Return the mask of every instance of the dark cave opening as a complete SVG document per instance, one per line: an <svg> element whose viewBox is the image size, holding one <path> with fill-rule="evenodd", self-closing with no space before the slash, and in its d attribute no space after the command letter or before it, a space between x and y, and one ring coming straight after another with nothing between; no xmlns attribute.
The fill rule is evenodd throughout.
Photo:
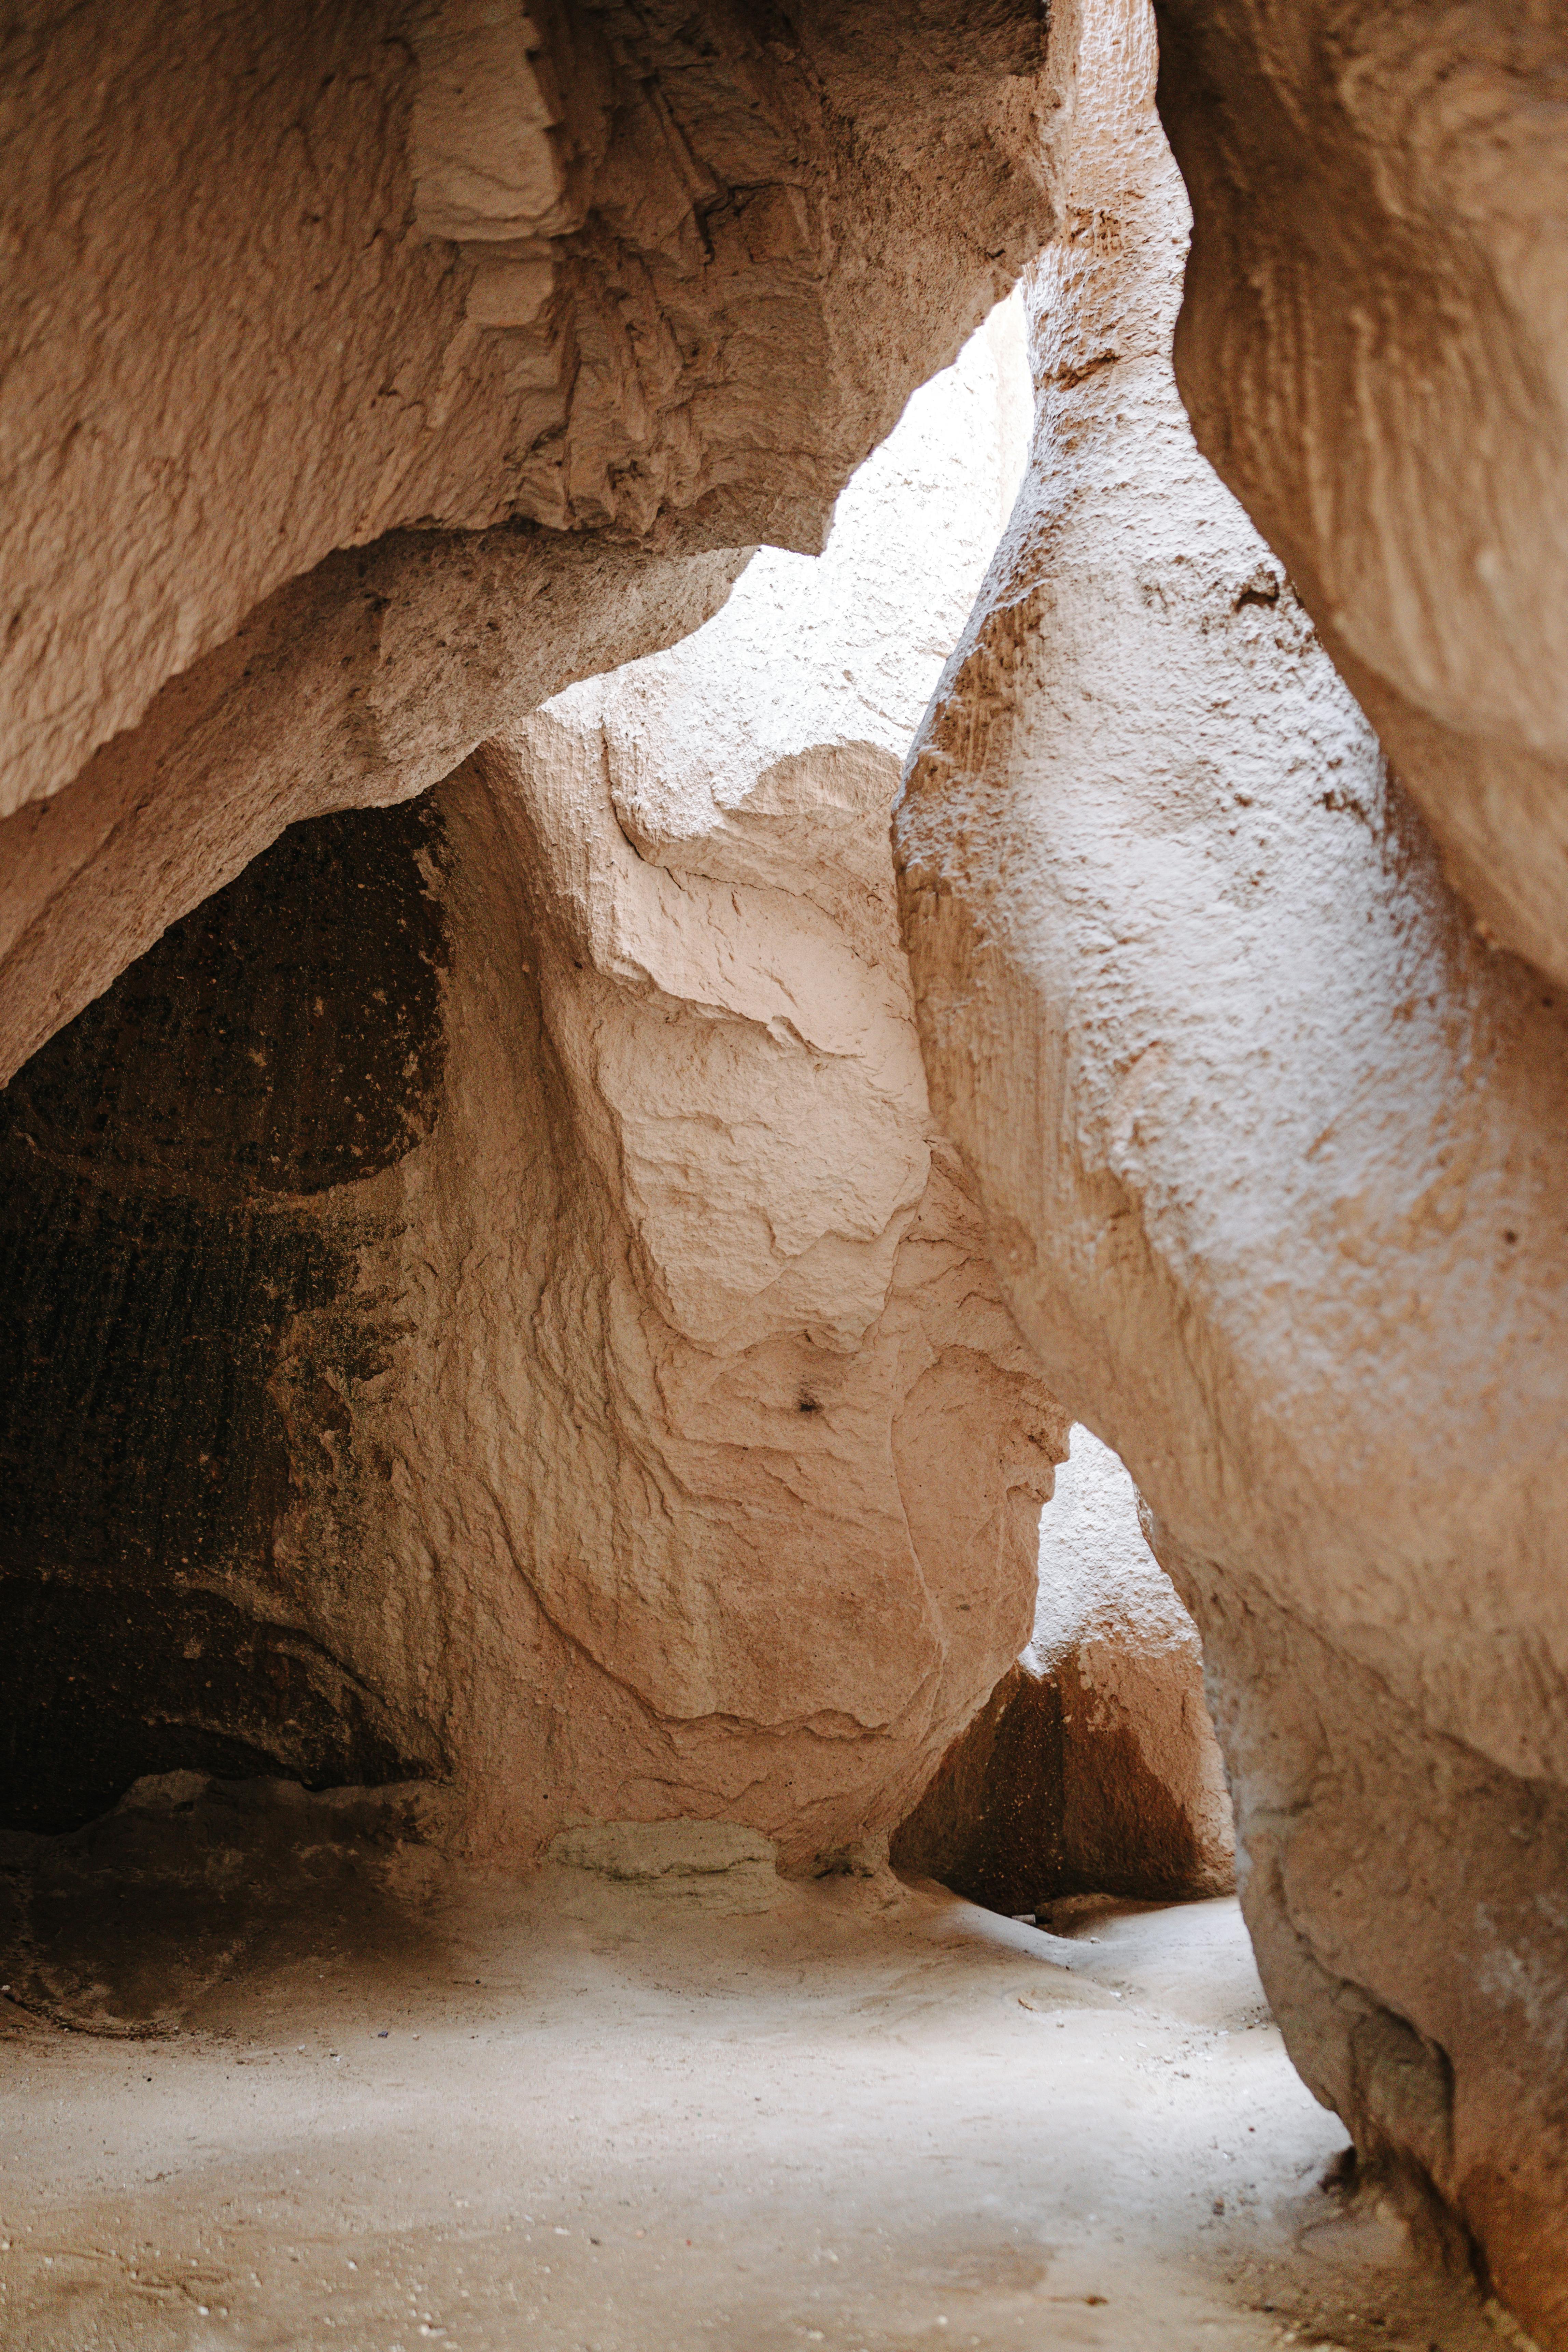
<svg viewBox="0 0 1568 2352"><path fill-rule="evenodd" d="M396 1302L364 1274L398 1229L399 1165L433 1129L443 1073L442 983L448 950L437 892L439 822L426 802L296 824L226 888L181 922L20 1071L0 1099L0 1348L10 1372L0 1398L0 1825L38 1831L68 1830L104 1811L138 1776L189 1768L236 1777L275 1772L311 1785L412 1778L430 1769L321 1634L315 1599L274 1542L279 1525L326 1480L340 1524L377 1465L356 1458L352 1399L396 1340Z"/></svg>

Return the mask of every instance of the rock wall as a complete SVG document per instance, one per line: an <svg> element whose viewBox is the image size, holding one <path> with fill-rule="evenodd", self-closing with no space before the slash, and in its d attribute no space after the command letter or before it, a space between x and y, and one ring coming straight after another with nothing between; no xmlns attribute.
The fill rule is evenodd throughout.
<svg viewBox="0 0 1568 2352"><path fill-rule="evenodd" d="M764 20L726 5L630 10L607 0L363 0L348 9L26 1L0 33L0 122L16 165L0 194L7 278L0 330L7 478L0 545L8 600L0 656L0 1078L295 819L421 791L533 701L697 626L722 591L711 562L683 581L678 558L768 540L815 551L847 474L891 427L911 387L949 361L1051 226L1037 163L1043 26L1021 0L928 11L913 42L883 0Z"/></svg>
<svg viewBox="0 0 1568 2352"><path fill-rule="evenodd" d="M0 665L0 1155L8 1695L0 1736L19 1818L71 1819L148 1769L454 1780L474 1840L537 1847L574 1811L742 1819L816 1863L895 1822L1026 1631L1031 1517L1065 1427L986 1266L984 1240L1060 1394L1124 1454L1151 1506L1151 1538L1197 1619L1240 1814L1248 1916L1299 2063L1373 2157L1426 2188L1544 2342L1568 2344L1562 2081L1567 1628L1560 1591L1564 1059L1563 356L1563 26L1551 8L1163 0L1162 103L1198 214L1176 364L1202 441L1278 556L1199 461L1169 371L1186 215L1150 109L1151 36L1128 0L1038 10L1015 0L792 12L375 0L341 11L30 3L4 29L7 622ZM1006 470L994 371L952 547L888 527L881 569L827 560L801 600L773 556L701 650L530 717L549 697L708 621L763 535L807 560L845 477L1043 240L1061 233L1035 290L1039 406L1033 472L918 750L900 827L933 1125L877 843L895 754L977 579ZM747 682L795 664L790 724ZM1330 656L1398 761L1396 783Z"/></svg>
<svg viewBox="0 0 1568 2352"><path fill-rule="evenodd" d="M1458 2241L1478 2243L1500 2294L1542 2344L1568 2343L1563 2041L1568 1938L1559 1878L1568 1802L1568 1622L1556 1556L1564 1507L1568 1026L1554 988L1476 939L1425 833L1273 557L1196 452L1168 358L1186 231L1184 196L1151 110L1153 40L1140 10L1058 11L1053 37L1076 40L1078 145L1064 194L1073 230L1035 278L1037 441L1014 520L916 745L896 826L906 923L934 1106L976 1175L1007 1294L1062 1399L1122 1455L1151 1507L1152 1541L1195 1618L1237 1804L1243 1898L1269 1993L1300 2071L1384 2169L1426 2185Z"/></svg>
<svg viewBox="0 0 1568 2352"><path fill-rule="evenodd" d="M1061 1891L1100 1890L1143 1896L1192 1897L1232 1891L1235 1881L1235 1833L1223 1763L1204 1694L1202 1648L1195 1626L1151 1553L1141 1525L1137 1493L1121 1462L1089 1430L1072 1432L1070 1461L1059 1475L1052 1504L1041 1517L1036 1623L1023 1663L1058 1688L1063 1720L1063 1852L1073 1881Z"/></svg>
<svg viewBox="0 0 1568 2352"><path fill-rule="evenodd" d="M1001 1300L961 1171L931 1126L897 922L886 824L902 747L962 624L1017 486L1030 410L1018 305L1001 310L847 490L826 554L759 557L723 613L679 649L566 694L494 740L422 800L297 824L25 1066L5 1096L0 1295L17 1379L1 1407L7 1622L6 1809L13 1822L59 1826L99 1809L137 1775L184 1768L330 1781L427 1777L453 1784L469 1843L528 1855L574 1820L720 1818L761 1829L800 1868L890 1830L1028 1633L1037 1517L1067 1430Z"/></svg>
<svg viewBox="0 0 1568 2352"><path fill-rule="evenodd" d="M351 808L393 805L438 782L482 739L574 681L678 640L721 605L750 550L659 558L588 532L573 538L507 527L450 541L417 532L392 533L361 554L334 556L248 615L229 642L165 685L140 726L106 744L62 792L0 821L0 1076L9 1076L180 918L234 878L290 824Z"/></svg>
<svg viewBox="0 0 1568 2352"><path fill-rule="evenodd" d="M894 1865L911 1874L936 1878L990 1907L1016 1916L1061 1898L1100 1893L1139 1899L1190 1900L1234 1889L1236 1836L1222 1759L1204 1694L1201 1643L1193 1622L1150 1552L1140 1521L1138 1495L1120 1461L1087 1430L1078 1426L1040 1522L1035 1619L1029 1644L947 1754L933 1781L891 1842Z"/></svg>
<svg viewBox="0 0 1568 2352"><path fill-rule="evenodd" d="M1196 226L1176 341L1176 372L1201 446L1275 550L1444 849L1446 866L1494 938L1568 980L1568 26L1561 10L1518 0L1413 6L1408 0L1159 0L1162 112L1192 197Z"/></svg>

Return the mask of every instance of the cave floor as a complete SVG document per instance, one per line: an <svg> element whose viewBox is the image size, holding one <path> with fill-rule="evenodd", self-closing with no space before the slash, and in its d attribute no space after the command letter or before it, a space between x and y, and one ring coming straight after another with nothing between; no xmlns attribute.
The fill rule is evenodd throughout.
<svg viewBox="0 0 1568 2352"><path fill-rule="evenodd" d="M707 1899L554 1868L519 1886L433 1864L356 1895L328 1873L298 1895L229 1850L227 1888L196 1918L184 1892L96 1880L38 1894L0 2012L0 2343L37 2352L247 2347L303 2352L686 2347L1144 2347L1322 2345L1495 2352L1500 2342L1471 2290L1426 2269L1385 2213L1351 2209L1318 2183L1345 2136L1299 2084L1266 2011L1236 1903L1086 1911L1060 1938L882 1874Z"/></svg>

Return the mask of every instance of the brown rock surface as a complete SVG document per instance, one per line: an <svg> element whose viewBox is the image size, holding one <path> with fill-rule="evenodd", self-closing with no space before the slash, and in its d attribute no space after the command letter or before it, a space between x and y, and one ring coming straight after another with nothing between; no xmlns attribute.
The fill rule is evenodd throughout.
<svg viewBox="0 0 1568 2352"><path fill-rule="evenodd" d="M511 713L494 690L495 656L539 696L680 634L716 585L676 586L670 558L763 539L815 550L847 474L891 427L910 388L950 359L1051 225L1036 166L1042 26L1020 0L928 13L914 42L882 0L764 25L736 10L390 0L329 13L292 1L263 10L34 0L9 16L0 46L0 122L15 165L1 198L6 285L0 335L6 457L0 540L8 614L0 643L0 820L7 819L4 1071L299 815L394 799L450 769ZM646 596L676 604L663 630L634 610L615 644L605 598L616 571L633 607L637 548L665 560ZM540 600L591 606L592 657L563 658L564 621ZM624 543L547 553L551 534L585 532ZM435 653L458 673L431 691Z"/></svg>
<svg viewBox="0 0 1568 2352"><path fill-rule="evenodd" d="M1160 0L1161 110L1192 198L1196 226L1176 342L1176 373L1202 447L1288 565L1293 583L1443 846L1447 868L1499 940L1568 980L1568 23L1561 8L1519 0L1415 5L1397 0Z"/></svg>
<svg viewBox="0 0 1568 2352"><path fill-rule="evenodd" d="M1196 1627L1147 1547L1136 1490L1119 1459L1084 1427L1072 1433L1070 1459L1042 1521L1035 1627L1023 1663L1057 1686L1062 1713L1064 1767L1063 1850L1073 1877L1065 1893L1097 1890L1157 1899L1194 1899L1235 1890L1235 1826L1222 1759L1204 1693L1202 1648Z"/></svg>
<svg viewBox="0 0 1568 2352"><path fill-rule="evenodd" d="M900 1871L934 1879L1013 1916L1070 1897L1101 1893L1137 1899L1193 1900L1234 1890L1236 1838L1221 1756L1204 1696L1201 1644L1191 1619L1149 1551L1140 1523L1137 1493L1115 1455L1079 1426L1041 1519L1035 1625L1027 1648L946 1756L935 1779L894 1837L890 1858Z"/></svg>
<svg viewBox="0 0 1568 2352"><path fill-rule="evenodd" d="M1019 475L1028 392L1016 305L984 331L847 490L826 555L761 557L724 614L677 651L568 694L494 740L425 799L295 824L19 1071L5 1097L3 1297L16 1380L4 1400L9 1818L29 1827L80 1821L140 1773L190 1768L332 1782L427 1776L454 1783L468 1840L529 1854L574 1820L720 1818L761 1829L799 1867L889 1831L1028 1633L1037 1519L1067 1427L999 1297L972 1202L929 1117L885 833L903 744L971 602Z"/></svg>
<svg viewBox="0 0 1568 2352"><path fill-rule="evenodd" d="M1306 2079L1347 2118L1363 2151L1433 2185L1520 2317L1544 2344L1568 2343L1568 2126L1562 2061L1568 1941L1560 1869L1568 1817L1568 1620L1555 1539L1564 1514L1568 1025L1552 988L1479 943L1281 572L1194 448L1168 364L1185 226L1183 196L1148 105L1116 99L1154 67L1149 29L1131 7L1078 26L1078 153L1065 194L1077 228L1037 282L1037 445L1016 517L918 743L898 822L906 919L934 1104L976 1174L1010 1298L1063 1400L1120 1451L1152 1507L1152 1541L1196 1620L1237 1803L1243 1897L1270 1996Z"/></svg>

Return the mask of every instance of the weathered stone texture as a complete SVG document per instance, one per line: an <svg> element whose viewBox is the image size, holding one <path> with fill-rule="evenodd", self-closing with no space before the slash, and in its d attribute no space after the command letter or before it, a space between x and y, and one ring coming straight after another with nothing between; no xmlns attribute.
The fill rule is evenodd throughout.
<svg viewBox="0 0 1568 2352"><path fill-rule="evenodd" d="M0 635L0 1078L296 819L415 794L551 692L677 639L710 614L752 542L818 549L843 481L1007 287L1052 225L1038 158L1044 27L1023 0L927 14L913 42L886 0L772 21L730 6L631 10L591 0L525 12L519 0L368 0L347 9L30 4L0 34L0 134L17 164L0 193L6 624Z"/></svg>
<svg viewBox="0 0 1568 2352"><path fill-rule="evenodd" d="M901 748L967 611L1017 482L1029 410L1017 305L994 320L847 491L826 555L760 557L724 614L676 651L574 691L507 730L422 801L296 825L24 1067L6 1097L5 1297L18 1380L5 1403L9 1607L31 1630L8 1708L12 1818L80 1819L138 1773L192 1767L321 1780L427 1775L455 1783L468 1840L526 1855L575 1819L719 1818L752 1824L798 1867L893 1826L1029 1630L1037 1517L1067 1426L1002 1303L958 1165L932 1129L896 918L887 824Z"/></svg>
<svg viewBox="0 0 1568 2352"><path fill-rule="evenodd" d="M803 9L368 0L340 9L27 4L2 34L5 626L0 636L0 1276L5 1330L5 1773L16 1819L74 1820L146 1769L451 1780L472 1841L537 1852L574 1815L745 1822L803 1865L896 1823L1027 1632L1033 1516L1066 1429L986 1260L1066 1401L1124 1455L1150 1505L1150 1538L1196 1618L1239 1811L1248 1917L1298 2063L1369 2153L1429 2188L1543 2343L1566 2347L1568 1626L1563 1597L1568 936L1562 23L1552 7L1164 0L1162 103L1198 214L1176 365L1201 441L1277 554L1201 462L1169 365L1186 214L1151 106L1152 40L1132 0L1058 0L1050 24L1026 0ZM881 838L899 751L965 611L1011 494L1002 327L941 395L968 446L945 473L929 400L845 499L842 537L809 568L847 473L1054 231L1035 289L1039 407L1031 478L919 744L900 827L930 1102ZM710 620L758 538L781 545L683 653L540 705ZM972 1749L1036 1740L1013 1685ZM926 508L877 500L905 467Z"/></svg>
<svg viewBox="0 0 1568 2352"><path fill-rule="evenodd" d="M1120 1461L1086 1429L1078 1428L1051 1506L1042 1516L1036 1619L1024 1664L1057 1687L1063 1719L1063 1851L1073 1879L1062 1891L1102 1890L1145 1896L1192 1897L1233 1891L1235 1872L1234 1826L1222 1759L1205 1697L1201 1643L1194 1624L1149 1549L1140 1521L1138 1495Z"/></svg>
<svg viewBox="0 0 1568 2352"><path fill-rule="evenodd" d="M480 530L508 519L645 536L660 519L691 548L773 540L816 549L844 478L891 425L910 387L950 359L1049 227L1035 170L1043 33L1036 10L1011 0L929 13L913 42L883 1L768 23L742 9L563 5L526 15L517 0L373 0L326 11L294 1L247 12L200 0L118 6L35 0L8 17L0 65L5 126L6 495L0 548L8 599L0 691L1 812L59 791L108 737L137 723L163 680L228 639L247 612L329 554L406 525Z"/></svg>
<svg viewBox="0 0 1568 2352"><path fill-rule="evenodd" d="M1363 2148L1434 2186L1521 2318L1546 2344L1568 2343L1562 1818L1568 1780L1568 1621L1557 1557L1565 1491L1568 1021L1552 988L1479 942L1282 572L1195 451L1169 372L1185 205L1149 106L1117 97L1154 69L1150 32L1131 6L1079 20L1078 157L1066 192L1075 233L1043 262L1035 285L1038 424L1033 467L1005 541L918 742L897 824L906 920L934 1105L976 1174L1008 1295L1058 1394L1121 1454L1151 1507L1152 1542L1195 1617L1237 1807L1243 1895L1267 1984L1303 2074L1347 2118Z"/></svg>
<svg viewBox="0 0 1568 2352"><path fill-rule="evenodd" d="M63 792L0 821L0 1078L8 1076L182 916L234 878L291 823L343 810L395 804L430 788L485 738L571 683L679 639L721 604L750 551L657 558L588 532L572 537L505 526L473 535L393 532L367 551L333 556L247 616L230 641L163 687L141 726L106 744Z"/></svg>
<svg viewBox="0 0 1568 2352"><path fill-rule="evenodd" d="M1162 111L1192 197L1196 226L1176 341L1176 374L1203 448L1271 543L1443 847L1448 870L1499 940L1568 980L1568 23L1560 8L1527 0L1415 5L1400 0L1160 0Z"/></svg>
<svg viewBox="0 0 1568 2352"><path fill-rule="evenodd" d="M1144 1540L1136 1491L1119 1460L1085 1428L1078 1427L1040 1523L1036 1612L1029 1645L942 1760L939 1773L893 1839L892 1861L901 1871L939 1879L975 1900L1015 1916L1062 1898L1100 1893L1141 1899L1190 1899L1234 1890L1236 1835L1221 1757L1204 1693L1202 1651L1195 1627Z"/></svg>

